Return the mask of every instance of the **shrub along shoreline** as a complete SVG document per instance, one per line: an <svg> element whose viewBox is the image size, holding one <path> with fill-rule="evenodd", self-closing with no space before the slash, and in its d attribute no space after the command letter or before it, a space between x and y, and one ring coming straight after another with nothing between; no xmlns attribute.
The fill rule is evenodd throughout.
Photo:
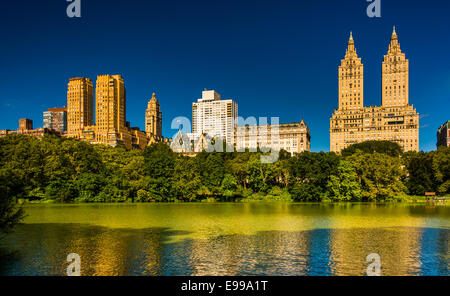
<svg viewBox="0 0 450 296"><path fill-rule="evenodd" d="M34 203L50 203L54 202L73 203L98 202L106 203L143 202L206 202L210 201L229 202L276 201L287 202L368 202L372 201L383 202L392 201L425 202L424 192L434 192L443 196L450 194L450 148L443 147L431 152L403 152L398 144L384 141L373 141L353 145L338 154L321 152L317 153L305 152L291 157L286 151L280 151L280 159L275 164L264 164L260 162L261 153L209 153L203 152L192 158L175 154L167 145L160 143L154 144L143 151L89 144L74 139L60 138L46 135L41 140L23 135L10 135L0 139L0 186L1 198Z"/></svg>

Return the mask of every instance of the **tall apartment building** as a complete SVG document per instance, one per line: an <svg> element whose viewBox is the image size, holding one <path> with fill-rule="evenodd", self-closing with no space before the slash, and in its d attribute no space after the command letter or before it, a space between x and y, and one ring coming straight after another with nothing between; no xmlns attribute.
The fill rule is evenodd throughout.
<svg viewBox="0 0 450 296"><path fill-rule="evenodd" d="M363 90L364 66L357 54L352 33L349 40L346 54L339 67L339 108L335 110L330 121L330 151L338 152L352 144L372 140L385 140L398 143L406 151L419 151L419 115L411 104L409 106L409 62L401 50L397 35L394 27L388 51L382 63L382 106L364 107Z"/></svg>
<svg viewBox="0 0 450 296"><path fill-rule="evenodd" d="M96 83L96 121L94 126L93 113L93 86L91 80L87 78L71 78L68 85L67 107L68 129L67 136L74 137L92 144L102 144L112 146L123 146L130 150L132 147L143 149L148 145L148 138L144 132L135 127L130 127L130 123L126 121L126 91L123 79L121 75L98 75Z"/></svg>
<svg viewBox="0 0 450 296"><path fill-rule="evenodd" d="M284 150L292 154L299 153L306 151L310 151L311 138L310 131L303 119L300 122L281 124L253 125L255 126L240 126L236 128L236 149L239 151L246 149L255 151L258 148L269 148L276 151Z"/></svg>
<svg viewBox="0 0 450 296"><path fill-rule="evenodd" d="M92 126L94 122L93 117L93 86L92 82L89 78L79 77L77 78L70 78L68 85L67 98L67 132L69 137L73 137L80 138L85 127Z"/></svg>
<svg viewBox="0 0 450 296"><path fill-rule="evenodd" d="M158 140L162 138L162 113L160 110L160 105L156 97L156 93L153 93L152 97L149 101L147 107L145 117L145 130L148 137L153 137Z"/></svg>
<svg viewBox="0 0 450 296"><path fill-rule="evenodd" d="M221 100L220 94L213 90L204 90L202 93L202 98L198 99L198 101L193 103L192 108L192 133L195 138L199 138L202 134L206 134L211 137L217 137L223 139L228 144L234 144L234 133L237 122L238 112L238 104L231 99Z"/></svg>
<svg viewBox="0 0 450 296"><path fill-rule="evenodd" d="M443 124L442 124L438 130L437 135L437 147L442 146L450 147L450 120Z"/></svg>
<svg viewBox="0 0 450 296"><path fill-rule="evenodd" d="M126 92L123 79L121 75L98 75L96 83L96 106L95 143L113 146L124 145L127 147L131 147L131 136L128 132L126 118Z"/></svg>
<svg viewBox="0 0 450 296"><path fill-rule="evenodd" d="M62 107L58 108L49 108L47 111L43 112L43 127L45 128L52 129L62 134L63 133L67 131L67 108L65 107Z"/></svg>

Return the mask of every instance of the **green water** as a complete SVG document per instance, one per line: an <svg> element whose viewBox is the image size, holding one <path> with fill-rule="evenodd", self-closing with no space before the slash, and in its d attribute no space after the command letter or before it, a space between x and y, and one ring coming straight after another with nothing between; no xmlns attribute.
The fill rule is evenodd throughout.
<svg viewBox="0 0 450 296"><path fill-rule="evenodd" d="M72 205L34 205L25 207L27 215L23 225L18 226L13 233L1 241L2 256L0 266L0 275L65 275L68 264L65 259L70 252L81 255L81 275L364 275L367 267L366 256L377 252L381 258L382 275L449 275L449 259L450 207L443 205L434 206L395 204L346 204L222 203L196 204L140 204L114 205L94 204Z"/></svg>

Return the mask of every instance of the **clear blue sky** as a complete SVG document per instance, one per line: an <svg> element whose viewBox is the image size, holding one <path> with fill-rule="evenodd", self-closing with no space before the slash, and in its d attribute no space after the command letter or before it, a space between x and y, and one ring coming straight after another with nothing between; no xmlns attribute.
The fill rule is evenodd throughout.
<svg viewBox="0 0 450 296"><path fill-rule="evenodd" d="M0 14L0 32L2 37L0 51L0 129L18 129L18 118L31 118L36 126L42 126L42 112L48 108L66 105L66 88L69 77L84 76L95 81L97 74L123 74L127 90L127 121L143 130L145 109L152 92L156 92L163 112L163 135L170 138L175 132L170 127L172 119L178 116L191 117L191 103L200 97L204 88L215 89L225 98L231 98L239 102L239 116L279 116L281 122L299 121L303 117L311 129L313 151L329 151L329 119L338 102L338 66L345 53L349 33L352 29L358 52L365 66L365 106L381 104L381 64L383 56L387 51L393 25L396 25L400 43L410 62L410 101L421 115L420 148L426 151L435 149L437 127L450 117L450 2L442 0L430 1L382 0L381 18L373 19L366 17L366 0L249 1L123 0L82 0L82 18L72 20L66 16L67 1L63 0L22 0L3 2Z"/></svg>

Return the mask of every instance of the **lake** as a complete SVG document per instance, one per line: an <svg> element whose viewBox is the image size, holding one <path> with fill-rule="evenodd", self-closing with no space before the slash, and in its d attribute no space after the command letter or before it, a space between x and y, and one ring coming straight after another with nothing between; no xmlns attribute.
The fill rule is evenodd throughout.
<svg viewBox="0 0 450 296"><path fill-rule="evenodd" d="M124 204L30 205L24 206L27 216L23 224L16 226L14 233L1 240L0 275L66 275L68 253L76 253L81 256L81 275L290 275L365 275L367 266L366 257L373 252L381 256L381 275L449 275L449 253L450 207L443 205L338 203L332 204L262 203L182 203L178 204Z"/></svg>

